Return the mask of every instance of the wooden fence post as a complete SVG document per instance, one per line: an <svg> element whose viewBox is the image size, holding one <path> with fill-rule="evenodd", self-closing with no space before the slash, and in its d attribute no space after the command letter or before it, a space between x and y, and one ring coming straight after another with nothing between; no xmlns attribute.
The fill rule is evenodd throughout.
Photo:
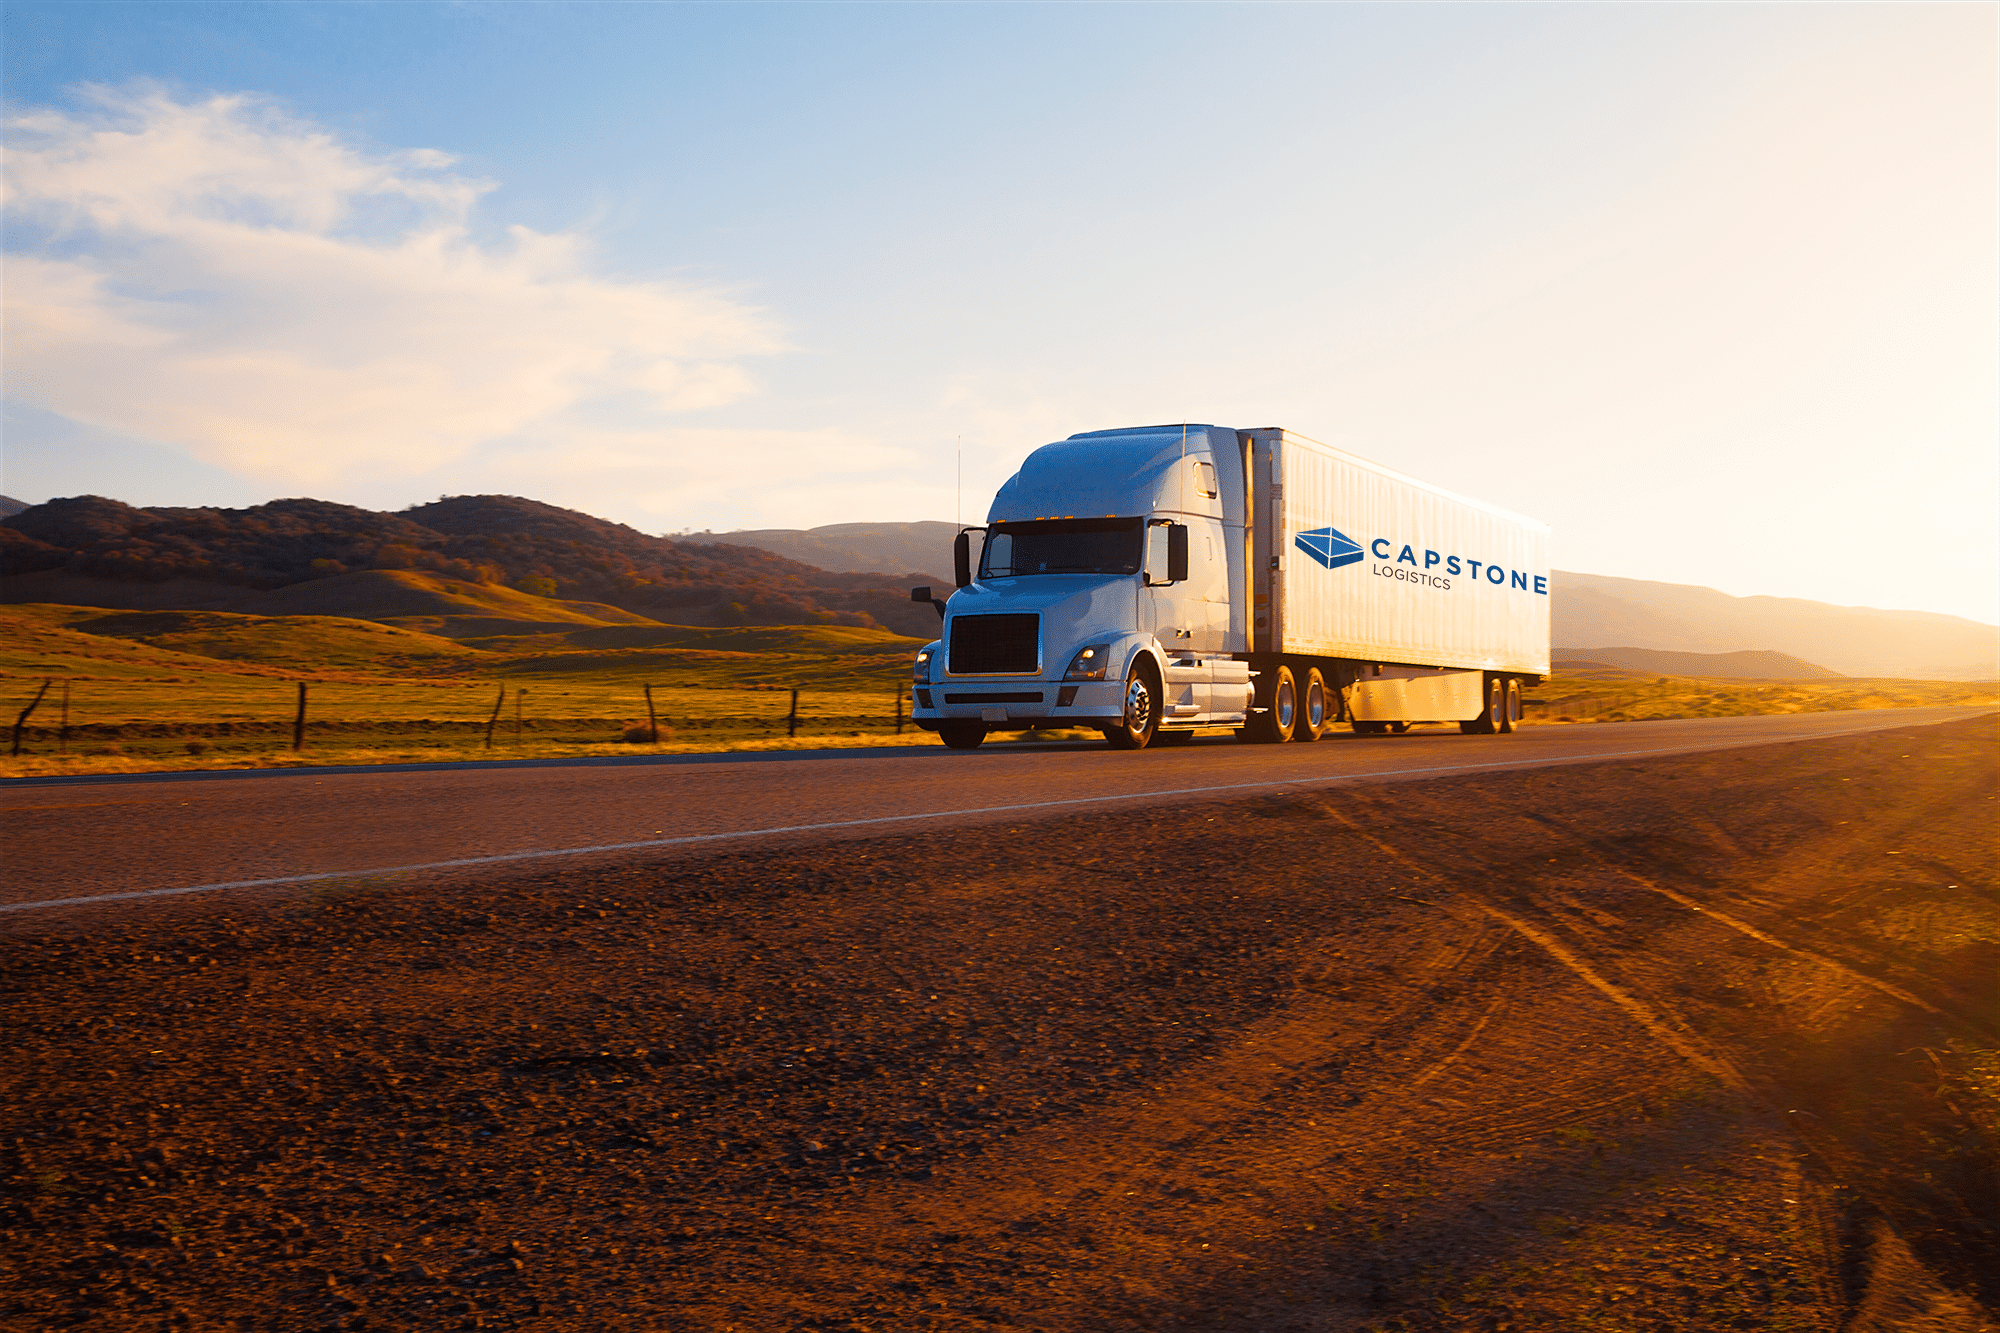
<svg viewBox="0 0 2000 1333"><path fill-rule="evenodd" d="M307 684L300 680L297 684L297 699L293 735L293 748L295 752L303 749L305 738L305 730L307 703Z"/></svg>
<svg viewBox="0 0 2000 1333"><path fill-rule="evenodd" d="M493 746L493 738L496 725L504 704L506 689L503 683L499 688L486 731L484 748L490 750Z"/></svg>
<svg viewBox="0 0 2000 1333"><path fill-rule="evenodd" d="M18 716L13 728L11 754L17 758L21 752L23 729L28 718L47 693L53 684L53 678L47 678L43 683L39 691Z"/></svg>
<svg viewBox="0 0 2000 1333"><path fill-rule="evenodd" d="M71 681L65 678L61 699L61 720L59 732L59 754L67 755L67 742L69 730L69 712Z"/></svg>
<svg viewBox="0 0 2000 1333"><path fill-rule="evenodd" d="M517 686L515 693L514 728L514 742L517 749L522 744L522 708L525 689Z"/></svg>
<svg viewBox="0 0 2000 1333"><path fill-rule="evenodd" d="M904 722L903 699L903 687L899 684L896 691L895 710L895 734L900 736Z"/></svg>
<svg viewBox="0 0 2000 1333"><path fill-rule="evenodd" d="M651 742L655 744L659 743L659 730L652 692L652 686L648 683L644 688L648 711Z"/></svg>
<svg viewBox="0 0 2000 1333"><path fill-rule="evenodd" d="M788 717L788 737L796 737L798 718L798 705L799 691L796 687L791 692L791 698L790 711Z"/></svg>

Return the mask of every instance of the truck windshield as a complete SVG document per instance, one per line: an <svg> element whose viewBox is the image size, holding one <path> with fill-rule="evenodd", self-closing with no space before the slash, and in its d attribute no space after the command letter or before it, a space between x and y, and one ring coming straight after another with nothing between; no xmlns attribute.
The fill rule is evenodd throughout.
<svg viewBox="0 0 2000 1333"><path fill-rule="evenodd" d="M989 531L982 552L980 577L993 578L1062 573L1133 574L1139 571L1142 552L1142 518L1076 519L994 524Z"/></svg>

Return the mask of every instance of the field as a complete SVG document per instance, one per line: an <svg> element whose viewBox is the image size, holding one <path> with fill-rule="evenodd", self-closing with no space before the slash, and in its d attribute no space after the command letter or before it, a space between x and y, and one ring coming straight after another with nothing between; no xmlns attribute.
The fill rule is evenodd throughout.
<svg viewBox="0 0 2000 1333"><path fill-rule="evenodd" d="M1848 678L1770 681L1679 677L1616 670L1556 675L1526 693L1523 720L1532 725L1633 721L1990 703L2000 701L2000 683Z"/></svg>
<svg viewBox="0 0 2000 1333"><path fill-rule="evenodd" d="M27 605L0 608L0 703L11 721L47 679L56 682L24 730L24 755L0 768L5 775L507 757L894 741L898 698L907 717L907 664L919 642L879 631L830 626L722 628L497 620L445 627L480 631L461 638L372 621L328 616L263 617L209 612L109 612L91 608ZM663 743L635 745L621 739L628 729L649 724L646 688L650 685ZM299 684L307 691L306 747L291 750ZM792 688L800 684L798 738L787 737ZM68 736L62 736L62 695L68 685ZM935 743L906 725L906 743Z"/></svg>
<svg viewBox="0 0 2000 1333"><path fill-rule="evenodd" d="M373 600L339 608L376 613L371 620L348 615L251 615L204 611L122 611L40 604L0 606L0 709L11 723L47 680L55 683L23 728L21 757L0 757L0 777L171 769L375 763L785 747L937 743L930 735L895 723L908 710L908 661L921 642L882 631L830 626L703 628L657 624L612 608L399 573L382 579ZM1530 691L1525 721L1545 725L1989 702L2000 697L1995 683L1834 680L1773 682L1702 680L1612 670L1557 677ZM305 746L294 751L293 727L301 682L307 694ZM646 686L662 739L652 745ZM794 687L801 687L796 729L788 721Z"/></svg>

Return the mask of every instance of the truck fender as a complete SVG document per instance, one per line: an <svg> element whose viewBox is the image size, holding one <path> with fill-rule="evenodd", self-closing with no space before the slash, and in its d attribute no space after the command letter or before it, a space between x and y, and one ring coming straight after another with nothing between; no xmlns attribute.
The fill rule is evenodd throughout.
<svg viewBox="0 0 2000 1333"><path fill-rule="evenodd" d="M1121 680L1130 673L1133 666L1141 656L1150 658L1155 670L1155 680L1164 683L1166 678L1167 657L1155 638L1149 635L1135 635L1126 651L1122 655L1126 665L1120 676ZM1114 652L1113 660L1119 660L1119 655Z"/></svg>

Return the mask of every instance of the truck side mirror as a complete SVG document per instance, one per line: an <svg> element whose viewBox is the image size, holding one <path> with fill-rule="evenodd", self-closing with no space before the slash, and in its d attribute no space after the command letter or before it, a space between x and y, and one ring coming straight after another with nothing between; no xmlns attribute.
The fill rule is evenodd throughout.
<svg viewBox="0 0 2000 1333"><path fill-rule="evenodd" d="M1168 544L1167 575L1168 582L1173 583L1187 580L1189 576L1189 528L1182 524L1171 524L1168 529Z"/></svg>
<svg viewBox="0 0 2000 1333"><path fill-rule="evenodd" d="M944 600L933 597L931 586L920 586L911 588L911 601L918 603L928 603L935 608L941 619L945 617L947 609Z"/></svg>
<svg viewBox="0 0 2000 1333"><path fill-rule="evenodd" d="M954 573L957 587L962 589L971 585L972 579L970 557L970 541L969 532L961 531L954 539Z"/></svg>

